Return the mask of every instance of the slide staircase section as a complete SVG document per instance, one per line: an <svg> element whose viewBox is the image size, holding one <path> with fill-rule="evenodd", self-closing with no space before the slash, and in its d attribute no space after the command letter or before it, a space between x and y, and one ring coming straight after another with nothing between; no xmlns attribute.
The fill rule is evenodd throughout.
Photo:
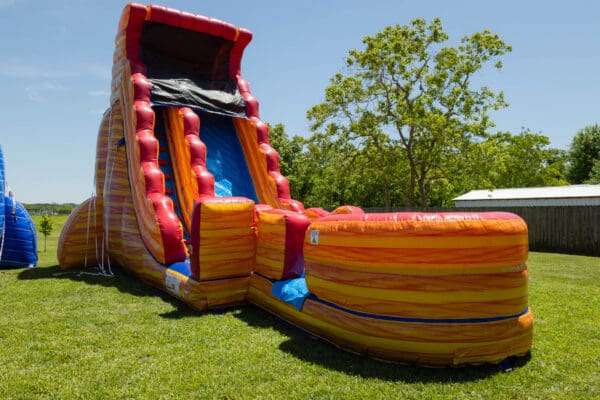
<svg viewBox="0 0 600 400"><path fill-rule="evenodd" d="M247 83L240 76L240 64L243 50L251 38L251 33L222 22L156 6L145 7L131 3L126 8L120 23L113 72L113 98L122 102L128 166L136 211L146 246L157 260L164 265L185 261L188 255L184 240L184 225L188 225L184 214L182 224L164 187L164 176L157 159L158 143L153 133L156 107L196 107L208 113L200 121L200 139L212 124L201 122L205 119L231 125L231 118L247 118L254 123L254 143L260 143L257 132L261 130L268 139L267 127L258 120L258 102L251 95ZM276 193L270 204L277 207L279 198L289 201L289 186L286 179L280 176L277 163L269 163L265 160L263 174L274 180L274 184L265 186L270 190L273 185ZM264 190L255 184L253 189L231 194L261 201L253 192ZM209 143L206 156L209 172L212 155ZM209 114L219 114L229 118L219 119ZM224 166L223 174L231 174L231 170ZM231 129L221 129L221 135ZM189 199L183 204L189 208Z"/></svg>
<svg viewBox="0 0 600 400"><path fill-rule="evenodd" d="M250 32L219 21L155 6L146 7L132 3L125 6L116 39L110 109L104 115L98 138L96 161L96 194L72 214L61 234L58 256L61 267L104 265L111 261L130 269L150 283L168 290L200 309L227 301L233 303L245 300L255 250L254 205L262 201L279 208L280 200L290 204L288 182L278 171L278 155L268 144L268 128L258 117L258 104L239 72L242 53L251 38ZM238 133L235 120L243 120L246 134L243 141ZM248 158L254 158L254 169L248 166ZM223 221L238 227L228 230ZM230 280L228 288L217 280Z"/></svg>
<svg viewBox="0 0 600 400"><path fill-rule="evenodd" d="M190 185L186 186L181 181L189 174L185 173L189 170L189 157L184 156L190 153L181 150L181 144L185 144L185 138L181 135L176 135L170 131L167 135L167 125L170 125L170 120L166 110L157 110L154 132L154 136L158 141L158 161L159 167L163 174L164 180L164 193L171 201L173 205L173 210L182 226L184 242L189 243L191 222L189 217L191 213L191 203L196 196L189 196L188 191L184 188L194 188ZM188 164L180 167L178 164L185 163L187 157Z"/></svg>

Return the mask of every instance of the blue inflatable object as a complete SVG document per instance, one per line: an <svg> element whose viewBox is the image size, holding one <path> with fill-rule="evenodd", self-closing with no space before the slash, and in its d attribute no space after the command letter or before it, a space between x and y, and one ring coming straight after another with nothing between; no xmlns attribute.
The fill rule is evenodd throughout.
<svg viewBox="0 0 600 400"><path fill-rule="evenodd" d="M12 192L6 193L7 189L5 174L3 153L0 147L0 268L17 268L34 267L37 263L37 242L36 229L30 216L26 210L14 197Z"/></svg>
<svg viewBox="0 0 600 400"><path fill-rule="evenodd" d="M3 241L5 230L5 225L4 204L5 183L4 170L4 160L2 150L0 146L0 261L2 257L3 245Z"/></svg>
<svg viewBox="0 0 600 400"><path fill-rule="evenodd" d="M302 277L279 281L274 281L272 288L272 294L276 297L294 306L297 310L301 310L306 299L310 294L305 280L304 273Z"/></svg>
<svg viewBox="0 0 600 400"><path fill-rule="evenodd" d="M258 203L258 199L241 145L231 118L213 114L201 113L200 135L207 148L207 154L206 167L215 179L215 193L217 197L240 196L249 198Z"/></svg>
<svg viewBox="0 0 600 400"><path fill-rule="evenodd" d="M4 196L5 210L4 214L5 226L3 250L0 260L0 267L5 268L13 268L34 267L37 263L37 241L36 230L31 218L24 207L18 202L8 196Z"/></svg>

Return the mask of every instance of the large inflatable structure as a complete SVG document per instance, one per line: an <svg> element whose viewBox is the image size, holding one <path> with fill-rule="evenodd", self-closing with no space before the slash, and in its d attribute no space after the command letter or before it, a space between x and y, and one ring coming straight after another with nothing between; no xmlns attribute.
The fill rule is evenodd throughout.
<svg viewBox="0 0 600 400"><path fill-rule="evenodd" d="M37 239L35 227L30 216L21 203L16 200L12 191L8 190L5 177L4 157L0 146L0 268L21 268L34 267L37 263Z"/></svg>
<svg viewBox="0 0 600 400"><path fill-rule="evenodd" d="M441 366L499 362L508 357L527 354L532 344L532 314L528 307L527 228L523 220L509 213L408 213L369 214L356 207L342 206L331 212L316 208L304 209L303 204L290 198L288 181L279 171L278 153L270 146L267 125L259 119L258 104L240 73L242 54L251 37L251 32L217 20L157 6L127 5L123 11L116 38L110 107L104 115L98 135L95 173L96 195L79 206L68 219L61 234L57 257L62 268L117 264L199 310L250 302L344 349L389 361Z"/></svg>

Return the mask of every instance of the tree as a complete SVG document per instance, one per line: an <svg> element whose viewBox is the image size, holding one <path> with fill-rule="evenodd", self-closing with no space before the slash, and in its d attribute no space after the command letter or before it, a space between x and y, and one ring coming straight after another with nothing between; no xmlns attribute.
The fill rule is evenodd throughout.
<svg viewBox="0 0 600 400"><path fill-rule="evenodd" d="M588 126L577 132L572 141L569 151L569 160L568 181L574 184L581 184L591 179L594 166L600 159L600 125L597 124Z"/></svg>
<svg viewBox="0 0 600 400"><path fill-rule="evenodd" d="M311 177L310 189L306 195L306 203L310 206L318 206L331 209L343 204L356 204L355 197L359 172L355 167L359 153L356 147L350 142L341 143L332 141L328 135L314 134L307 142L307 154L305 158L307 167Z"/></svg>
<svg viewBox="0 0 600 400"><path fill-rule="evenodd" d="M589 179L584 183L591 184L600 184L600 158L599 158L595 160L594 165L590 173Z"/></svg>
<svg viewBox="0 0 600 400"><path fill-rule="evenodd" d="M310 190L313 174L311 171L309 160L306 156L305 152L306 146L306 140L297 135L290 139L287 134L283 124L279 123L274 125L269 125L269 130L270 144L279 154L280 161L279 164L281 173L288 178L290 186L290 190L292 198L303 201Z"/></svg>
<svg viewBox="0 0 600 400"><path fill-rule="evenodd" d="M53 229L53 222L49 217L48 215L43 215L40 224L40 231L44 236L44 252L46 252L47 246L47 237L52 233Z"/></svg>
<svg viewBox="0 0 600 400"><path fill-rule="evenodd" d="M295 143L290 139L286 133L284 125L280 123L273 125L269 125L269 138L271 146L278 152L280 160L279 163L281 173L285 176L289 175L291 172L292 166L302 149L302 142Z"/></svg>
<svg viewBox="0 0 600 400"><path fill-rule="evenodd" d="M473 137L483 136L493 124L488 115L488 111L506 107L502 92L496 93L486 87L474 88L472 82L474 75L489 63L495 61L494 67L501 68L500 57L512 49L497 36L486 30L463 38L457 47L442 46L448 39L439 19L434 19L428 25L424 19L414 19L409 26L390 26L373 36L363 38L364 50L351 50L346 61L348 74L336 73L325 90L325 101L311 108L307 113L313 131L318 131L332 138L332 142L351 143L362 153L360 159L367 165L355 166L357 170L371 167L381 185L384 195L386 208L390 208L390 180L400 179L401 174L408 172L408 184L403 196L406 208L418 205L426 208L428 192L437 180L453 180L446 167L458 161L463 150Z"/></svg>
<svg viewBox="0 0 600 400"><path fill-rule="evenodd" d="M362 157L368 156L368 148L360 152L351 142L332 142L330 136L317 134L308 139L296 136L290 139L285 131L285 127L281 124L270 126L270 144L279 152L281 173L288 178L292 197L301 201L308 207L314 206L323 207L331 209L344 204L359 204L366 207L382 207L385 201L377 189L382 185L378 178L381 174L376 174L369 170L357 168L367 163Z"/></svg>
<svg viewBox="0 0 600 400"><path fill-rule="evenodd" d="M488 149L492 149L491 156L494 160L489 167L489 185L494 188L557 186L569 184L564 178L565 172L565 159L563 151L549 147L550 141L548 137L532 132L528 129L523 129L519 135L511 135L507 133L500 133L490 136Z"/></svg>

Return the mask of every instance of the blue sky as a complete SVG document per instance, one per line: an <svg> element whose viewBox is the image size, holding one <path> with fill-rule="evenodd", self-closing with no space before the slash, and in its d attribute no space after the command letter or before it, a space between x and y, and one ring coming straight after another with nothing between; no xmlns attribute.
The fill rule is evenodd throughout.
<svg viewBox="0 0 600 400"><path fill-rule="evenodd" d="M499 130L517 133L525 127L550 137L553 147L567 148L577 130L600 121L600 23L600 2L579 0L563 1L520 0L484 1L320 0L291 1L193 0L155 0L158 4L220 19L254 32L254 38L246 50L242 65L242 73L260 103L261 118L270 123L284 123L289 134L309 135L306 110L321 101L330 77L342 69L348 49L361 48L361 37L374 34L391 24L407 24L411 19L440 17L452 41L457 41L463 36L486 28L500 35L514 50L504 58L504 67L501 71L489 70L480 75L481 82L495 89L504 91L509 107L492 115ZM0 0L0 143L4 152L7 182L21 202L81 202L93 192L93 171L97 133L102 113L108 105L113 46L117 23L125 2L116 0Z"/></svg>

